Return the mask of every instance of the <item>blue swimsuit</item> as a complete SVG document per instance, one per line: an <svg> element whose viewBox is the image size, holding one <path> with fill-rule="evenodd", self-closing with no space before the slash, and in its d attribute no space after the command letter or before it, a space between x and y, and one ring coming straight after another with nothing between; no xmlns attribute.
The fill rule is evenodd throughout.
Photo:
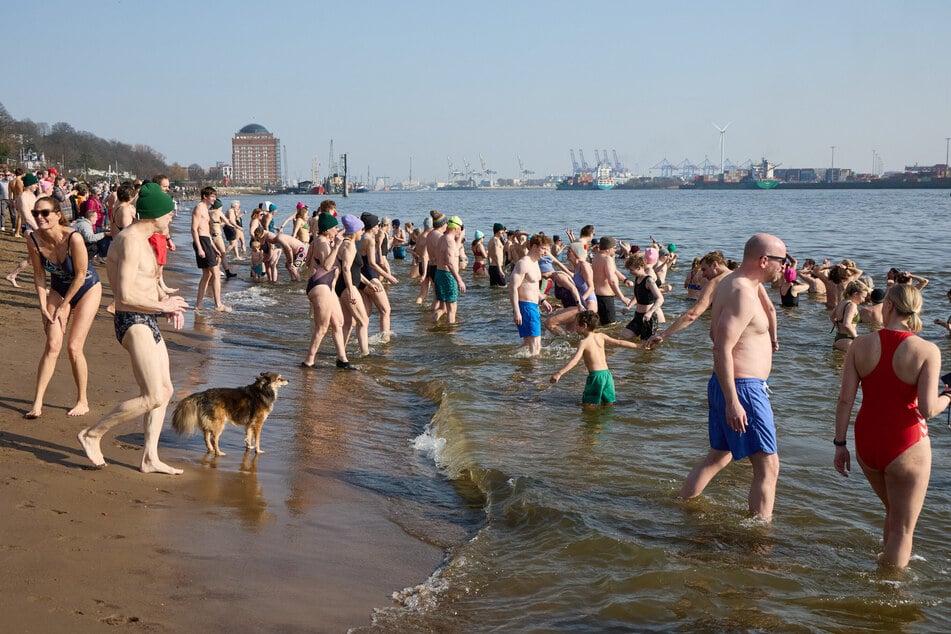
<svg viewBox="0 0 951 634"><path fill-rule="evenodd" d="M75 277L75 272L68 247L68 243L77 232L73 231L67 236L67 251L63 263L57 263L50 260L44 255L39 246L33 233L30 234L41 260L44 270L50 274L50 288L64 298ZM92 266L87 266L85 279L83 284L69 302L70 306L74 308L86 292L100 282L99 276Z"/></svg>

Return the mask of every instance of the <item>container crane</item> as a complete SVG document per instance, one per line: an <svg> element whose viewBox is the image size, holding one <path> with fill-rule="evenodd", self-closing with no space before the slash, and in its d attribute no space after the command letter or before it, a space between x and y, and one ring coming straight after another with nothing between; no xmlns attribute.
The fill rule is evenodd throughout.
<svg viewBox="0 0 951 634"><path fill-rule="evenodd" d="M595 155L596 165L600 166L602 164L602 160L599 153L597 147L594 151Z"/></svg>
<svg viewBox="0 0 951 634"><path fill-rule="evenodd" d="M526 169L522 160L517 153L517 161L519 165L519 173L521 177L527 179L528 176L534 175L535 172L530 170Z"/></svg>
<svg viewBox="0 0 951 634"><path fill-rule="evenodd" d="M571 149L570 151L571 163L572 161L573 174L577 174L580 173L580 167L575 157L574 149Z"/></svg>
<svg viewBox="0 0 951 634"><path fill-rule="evenodd" d="M603 163L609 166L610 166L610 162L608 157L608 153L606 149L602 149L602 151Z"/></svg>
<svg viewBox="0 0 951 634"><path fill-rule="evenodd" d="M583 172L587 173L591 173L592 171L590 167L587 163L584 156L582 149L579 149L579 155L581 160L582 168Z"/></svg>
<svg viewBox="0 0 951 634"><path fill-rule="evenodd" d="M612 150L613 154L615 170L619 173L626 172L623 166L619 161L616 149Z"/></svg>

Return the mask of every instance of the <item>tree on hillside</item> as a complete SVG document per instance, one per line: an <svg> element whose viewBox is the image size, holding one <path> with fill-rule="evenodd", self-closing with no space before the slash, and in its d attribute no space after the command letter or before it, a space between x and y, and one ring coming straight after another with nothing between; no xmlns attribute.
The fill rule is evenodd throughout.
<svg viewBox="0 0 951 634"><path fill-rule="evenodd" d="M105 140L89 132L75 130L69 123L61 122L51 125L44 123L35 123L28 119L19 121L12 118L0 103L0 160L7 156L13 159L17 149L31 150L44 155L48 164L59 168L63 173L77 175L89 169L105 170L109 169L132 173L142 178L167 170L164 156L149 146L141 144L132 145L113 140Z"/></svg>

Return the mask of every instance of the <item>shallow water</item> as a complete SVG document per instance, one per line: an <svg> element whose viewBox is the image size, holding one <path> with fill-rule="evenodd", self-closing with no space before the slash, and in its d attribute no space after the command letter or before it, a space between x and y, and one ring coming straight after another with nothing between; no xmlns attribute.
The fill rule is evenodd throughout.
<svg viewBox="0 0 951 634"><path fill-rule="evenodd" d="M233 314L194 317L194 331L212 340L214 353L178 387L185 394L204 385L241 385L264 369L277 369L290 379L265 429L266 458L259 461L253 503L234 503L232 510L249 533L309 513L306 473L329 473L388 497L391 517L413 535L448 548L447 564L430 579L399 593L396 607L381 607L375 618L381 630L486 631L838 631L858 629L948 630L951 623L944 601L950 553L943 530L951 518L945 416L931 421L934 462L931 487L916 535L914 562L904 574L877 570L883 509L858 469L846 480L831 468L833 419L841 355L832 350L827 310L805 297L799 309L779 309L780 343L770 380L782 465L773 526L761 526L744 518L751 468L742 462L723 471L699 500L681 504L674 499L687 472L707 451L705 386L713 364L705 317L656 351L620 350L608 355L620 401L613 409L588 413L578 407L586 372L578 367L552 388L547 378L573 354L573 341L546 337L540 358L519 358L506 292L475 280L459 301L459 325L434 327L413 300L417 289L406 263L392 263L400 284L389 288L393 314L391 343L375 342L355 373L336 372L329 336L312 372L298 369L310 337L303 285L252 285L240 279L225 284L225 300L237 308ZM681 285L691 259L715 248L738 260L745 240L758 230L778 234L796 258L852 258L881 285L891 265L930 277L925 293L924 336L949 353L949 339L930 321L951 311L944 296L951 282L946 262L950 199L942 191L744 191L732 192L624 191L601 192L485 191L369 194L336 199L342 212L421 221L431 207L462 216L468 228L490 233L492 222L554 234L592 222L598 233L646 244L649 236L677 244L682 263L667 279L676 287L663 307L670 321L685 309ZM300 198L316 209L319 198L277 196L282 220ZM243 435L233 431L222 438L225 451L240 452ZM197 279L190 253L169 263ZM163 441L201 455L201 439ZM363 427L342 435L335 419L365 420ZM362 467L336 470L335 455ZM187 229L186 212L175 223L181 237ZM261 200L242 198L248 211Z"/></svg>

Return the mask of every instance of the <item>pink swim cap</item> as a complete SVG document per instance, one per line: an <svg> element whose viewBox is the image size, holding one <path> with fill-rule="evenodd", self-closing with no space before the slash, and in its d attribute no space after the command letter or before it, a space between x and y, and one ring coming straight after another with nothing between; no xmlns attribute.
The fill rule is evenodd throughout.
<svg viewBox="0 0 951 634"><path fill-rule="evenodd" d="M653 265L657 262L659 257L659 250L653 247L647 247L644 254L645 263L649 265Z"/></svg>
<svg viewBox="0 0 951 634"><path fill-rule="evenodd" d="M796 270L790 267L786 268L783 274L784 278L787 282L791 283L795 281L797 276Z"/></svg>

